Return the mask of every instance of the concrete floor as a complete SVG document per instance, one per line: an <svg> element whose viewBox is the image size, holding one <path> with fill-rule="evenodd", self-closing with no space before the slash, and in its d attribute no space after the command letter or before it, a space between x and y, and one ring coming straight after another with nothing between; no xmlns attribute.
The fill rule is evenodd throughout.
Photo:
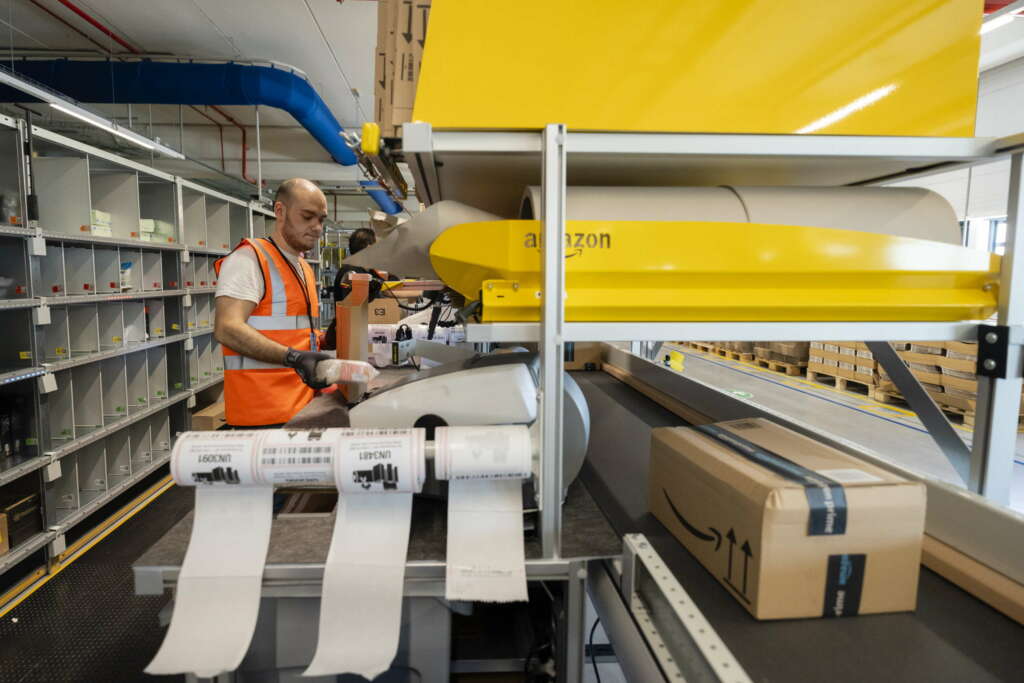
<svg viewBox="0 0 1024 683"><path fill-rule="evenodd" d="M880 403L870 398L836 390L828 386L799 377L791 377L747 363L729 360L686 347L684 375L738 396L757 405L764 405L793 418L811 424L832 435L859 444L908 468L953 483L960 483L959 476L934 443L914 413L905 407ZM1024 513L1024 435L1018 433L1014 470L1014 485L1010 506ZM971 429L956 424L956 429L969 446L971 440Z"/></svg>

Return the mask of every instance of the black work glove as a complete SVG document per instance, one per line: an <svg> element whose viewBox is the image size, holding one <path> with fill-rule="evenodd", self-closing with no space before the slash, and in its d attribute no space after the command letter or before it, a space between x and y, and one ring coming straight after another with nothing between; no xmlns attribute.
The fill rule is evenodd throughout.
<svg viewBox="0 0 1024 683"><path fill-rule="evenodd" d="M284 362L284 366L293 368L305 384L316 390L327 388L327 384L317 379L315 370L318 362L325 360L334 359L333 355L320 352L295 350L289 346Z"/></svg>

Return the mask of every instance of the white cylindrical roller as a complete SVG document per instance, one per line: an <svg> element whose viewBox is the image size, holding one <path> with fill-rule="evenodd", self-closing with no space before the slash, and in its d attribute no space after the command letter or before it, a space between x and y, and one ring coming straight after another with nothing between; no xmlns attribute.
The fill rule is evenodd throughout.
<svg viewBox="0 0 1024 683"><path fill-rule="evenodd" d="M242 431L188 432L179 436L173 448L170 461L170 472L176 484L183 486L226 485L259 485L263 483L258 474L256 464L258 450L266 431Z"/></svg>
<svg viewBox="0 0 1024 683"><path fill-rule="evenodd" d="M961 241L959 225L953 208L940 194L922 188L854 187L735 187L736 192L745 206L750 222L757 223L836 228L923 239L960 245Z"/></svg>
<svg viewBox="0 0 1024 683"><path fill-rule="evenodd" d="M743 222L747 220L742 204L734 192L724 187L609 187L571 186L566 189L566 218L572 220L677 220ZM532 185L525 190L520 217L525 218L539 218L541 202L541 187Z"/></svg>
<svg viewBox="0 0 1024 683"><path fill-rule="evenodd" d="M532 450L528 426L478 426L474 427L440 427L435 430L435 474L438 479L453 481L475 479L524 479L531 476Z"/></svg>
<svg viewBox="0 0 1024 683"><path fill-rule="evenodd" d="M336 485L342 494L352 494L388 492L420 492L425 478L425 429L385 429L345 430L350 433L341 440L339 452L334 463Z"/></svg>
<svg viewBox="0 0 1024 683"><path fill-rule="evenodd" d="M566 218L572 220L654 220L743 222L820 227L854 230L960 244L960 233L955 211L941 195L921 188L857 187L605 187L573 186L566 189ZM532 186L524 191L522 218L539 216L540 187Z"/></svg>

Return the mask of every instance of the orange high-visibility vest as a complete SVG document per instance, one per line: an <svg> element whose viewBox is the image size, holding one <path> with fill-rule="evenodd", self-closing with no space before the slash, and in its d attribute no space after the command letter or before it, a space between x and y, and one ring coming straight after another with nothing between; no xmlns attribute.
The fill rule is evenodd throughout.
<svg viewBox="0 0 1024 683"><path fill-rule="evenodd" d="M248 317L248 324L273 341L298 350L316 350L315 331L319 326L318 316L319 304L314 273L304 259L299 259L307 294L303 296L303 285L293 267L268 238L242 239L235 249L248 245L256 254L264 279L264 296ZM312 399L314 393L291 368L246 357L224 345L224 382L226 422L238 426L259 426L287 422ZM215 271L219 274L224 257L215 261Z"/></svg>

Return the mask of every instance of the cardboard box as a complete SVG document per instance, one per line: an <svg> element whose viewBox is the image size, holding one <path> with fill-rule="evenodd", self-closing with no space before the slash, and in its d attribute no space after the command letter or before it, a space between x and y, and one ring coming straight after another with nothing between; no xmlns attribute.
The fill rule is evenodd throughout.
<svg viewBox="0 0 1024 683"><path fill-rule="evenodd" d="M0 555L5 554L10 549L7 520L6 514L0 513Z"/></svg>
<svg viewBox="0 0 1024 683"><path fill-rule="evenodd" d="M213 431L218 429L226 424L225 411L225 404L222 402L217 402L192 414L192 430L197 431Z"/></svg>
<svg viewBox="0 0 1024 683"><path fill-rule="evenodd" d="M948 357L952 354L958 354L951 357L964 358L977 358L977 342L970 342L948 341L944 344Z"/></svg>
<svg viewBox="0 0 1024 683"><path fill-rule="evenodd" d="M938 355L943 355L945 348L945 342L915 342L910 344L910 351L921 354Z"/></svg>
<svg viewBox="0 0 1024 683"><path fill-rule="evenodd" d="M589 342L566 343L565 348L564 366L565 370L600 370L602 362L602 344Z"/></svg>
<svg viewBox="0 0 1024 683"><path fill-rule="evenodd" d="M835 360L822 358L811 355L809 358L808 371L816 372L820 372L828 374L835 374L834 371L837 367L838 361Z"/></svg>
<svg viewBox="0 0 1024 683"><path fill-rule="evenodd" d="M400 308L397 300L389 296L385 296L373 300L368 303L368 323L372 325L383 324L392 324L400 322L403 316L402 308Z"/></svg>
<svg viewBox="0 0 1024 683"><path fill-rule="evenodd" d="M27 495L5 500L0 506L0 514L4 514L7 524L7 532L9 543L9 548L13 549L44 529L40 505L40 498L38 493L32 493Z"/></svg>
<svg viewBox="0 0 1024 683"><path fill-rule="evenodd" d="M945 374L941 376L941 383L943 387L948 387L972 394L977 394L977 379L965 379Z"/></svg>
<svg viewBox="0 0 1024 683"><path fill-rule="evenodd" d="M762 418L738 420L690 428L658 428L653 431L649 483L649 509L738 602L758 619L829 617L911 610L915 609L925 511L925 488Z"/></svg>
<svg viewBox="0 0 1024 683"><path fill-rule="evenodd" d="M937 358L936 362L943 372L951 371L975 374L976 370L977 361L976 357L966 358L944 356ZM956 352L946 352L950 354Z"/></svg>

